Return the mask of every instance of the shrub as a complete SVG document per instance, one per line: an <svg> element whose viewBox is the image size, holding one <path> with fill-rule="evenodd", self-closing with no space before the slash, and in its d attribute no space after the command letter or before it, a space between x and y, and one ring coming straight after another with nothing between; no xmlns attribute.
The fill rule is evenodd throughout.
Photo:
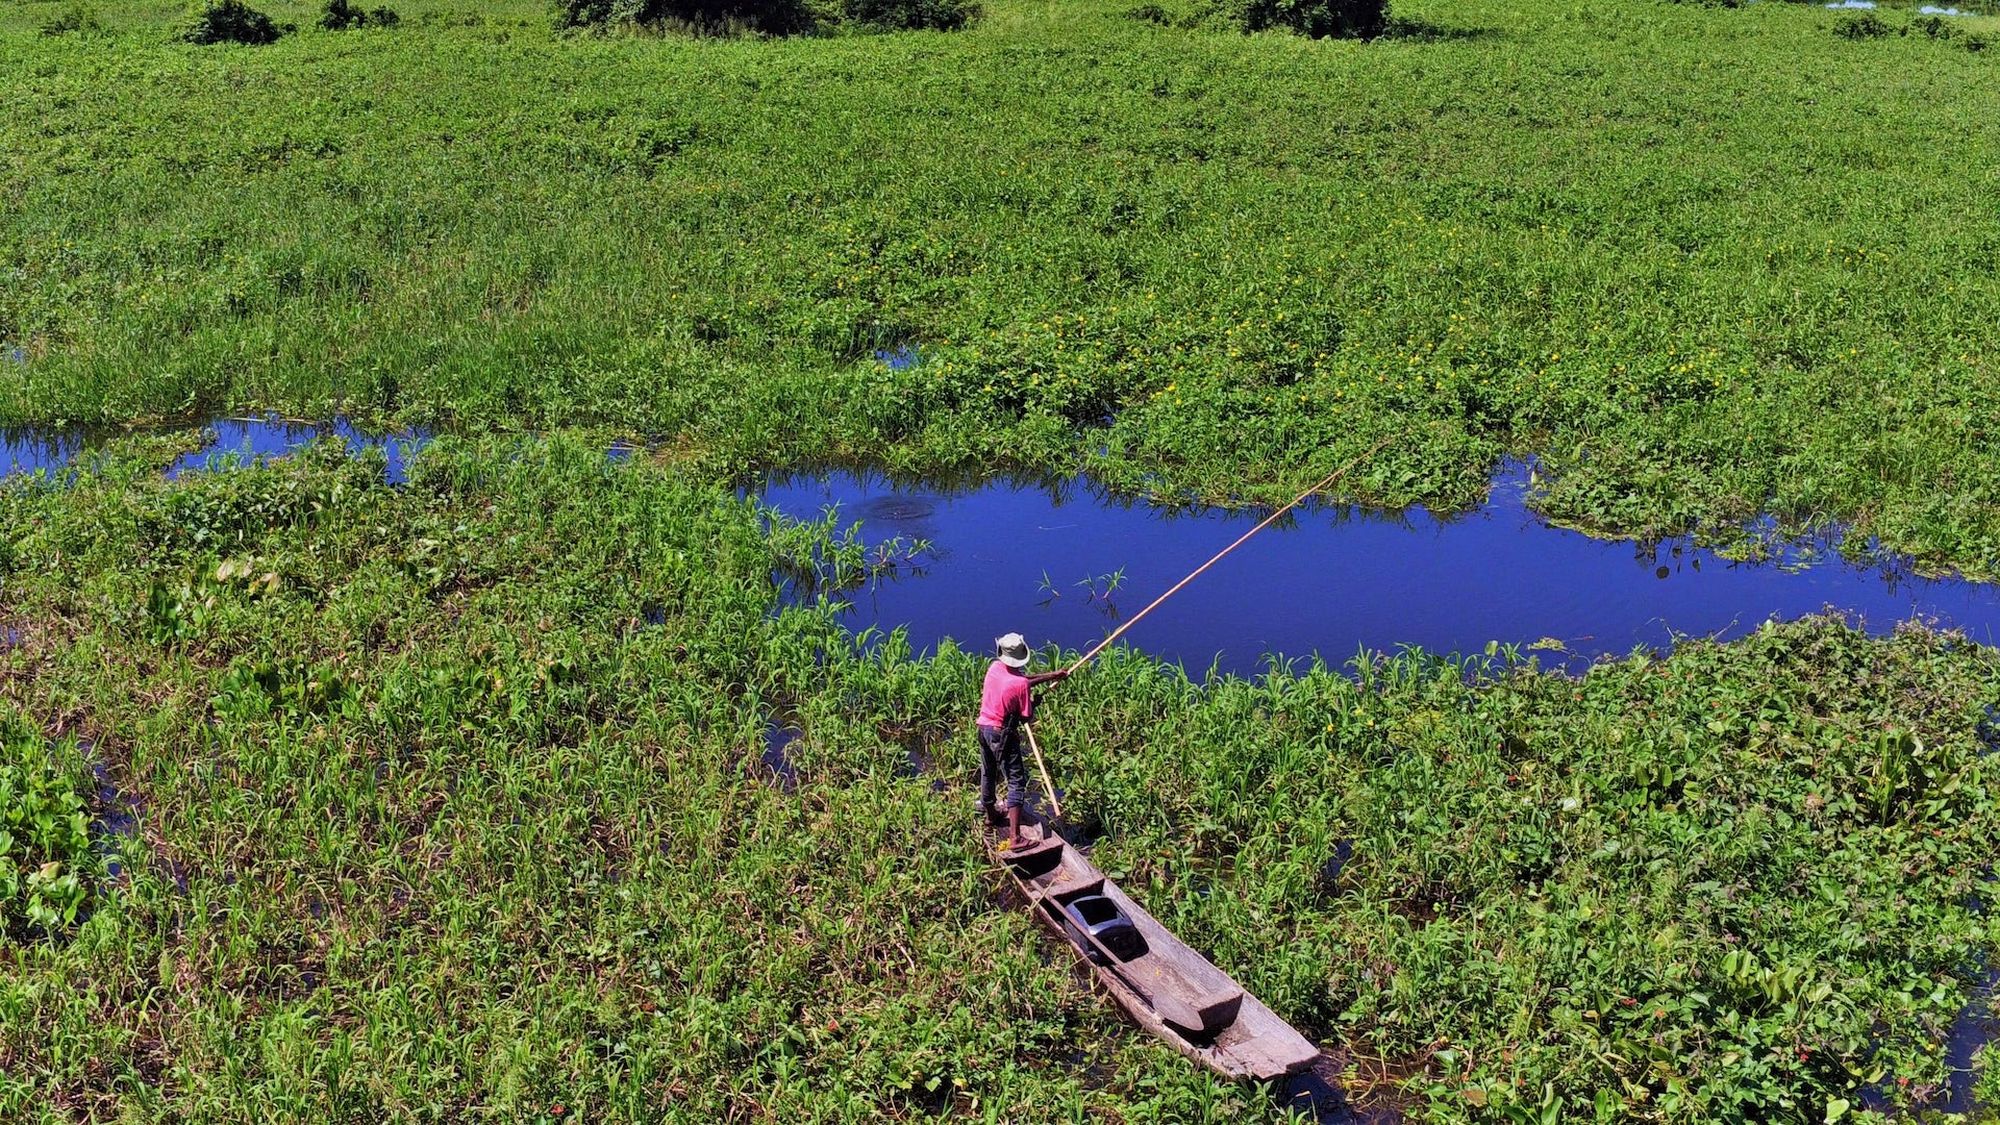
<svg viewBox="0 0 2000 1125"><path fill-rule="evenodd" d="M678 29L700 34L724 34L745 31L768 35L787 35L821 30L842 22L888 29L936 28L949 30L962 27L979 13L974 0L557 0L555 22L561 29L602 29L621 25L654 29Z"/></svg>
<svg viewBox="0 0 2000 1125"><path fill-rule="evenodd" d="M367 11L348 0L328 0L317 25L324 30L337 31L371 26L382 27L394 27L400 23L400 17L394 10L384 6Z"/></svg>
<svg viewBox="0 0 2000 1125"><path fill-rule="evenodd" d="M40 28L41 35L53 37L74 33L91 35L104 33L106 28L94 10L80 0L74 0Z"/></svg>
<svg viewBox="0 0 2000 1125"><path fill-rule="evenodd" d="M188 42L203 45L226 43L261 45L275 42L282 33L267 15L249 7L240 0L214 0L197 10L190 25L181 37Z"/></svg>
<svg viewBox="0 0 2000 1125"><path fill-rule="evenodd" d="M833 13L813 6L810 0L617 0L618 6L641 9L641 14L625 22L682 28L703 34L726 33L745 30L771 35L788 35L810 31L829 21Z"/></svg>
<svg viewBox="0 0 2000 1125"><path fill-rule="evenodd" d="M1380 34L1386 26L1388 17L1387 0L1239 0L1236 19L1244 31L1255 31L1282 28L1313 37L1369 38Z"/></svg>
<svg viewBox="0 0 2000 1125"><path fill-rule="evenodd" d="M1833 29L1835 35L1843 39L1858 40L1885 37L1889 32L1888 25L1871 12L1858 15L1846 17L1838 21Z"/></svg>
<svg viewBox="0 0 2000 1125"><path fill-rule="evenodd" d="M1922 34L1934 40L1950 40L1958 35L1958 29L1950 25L1943 17L1932 15L1918 18L1902 28L1900 33L1906 36L1915 33Z"/></svg>
<svg viewBox="0 0 2000 1125"><path fill-rule="evenodd" d="M970 0L844 0L844 16L855 23L890 30L910 30L919 29L956 30L963 27L979 14L978 6Z"/></svg>
<svg viewBox="0 0 2000 1125"><path fill-rule="evenodd" d="M39 931L45 935L74 924L87 900L98 864L90 845L85 807L74 785L56 770L40 733L20 721L6 721L0 729L0 859L0 931L12 936Z"/></svg>

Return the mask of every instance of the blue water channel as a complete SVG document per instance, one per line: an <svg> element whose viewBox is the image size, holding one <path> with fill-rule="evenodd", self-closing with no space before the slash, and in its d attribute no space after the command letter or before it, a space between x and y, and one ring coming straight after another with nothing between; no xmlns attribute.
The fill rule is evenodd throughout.
<svg viewBox="0 0 2000 1125"><path fill-rule="evenodd" d="M267 416L255 418L228 418L213 420L204 426L212 438L201 448L181 455L166 470L170 479L190 470L211 470L251 464L288 456L310 442L326 436L342 440L351 456L369 448L381 448L387 460L386 474L389 484L403 484L411 456L429 439L427 432L412 430L389 433L364 432L343 417L324 423L309 423ZM0 476L42 472L54 475L107 438L127 432L118 430L97 431L73 428L56 430L25 429L0 432Z"/></svg>
<svg viewBox="0 0 2000 1125"><path fill-rule="evenodd" d="M1782 563L1736 563L1681 540L1652 545L1603 540L1547 525L1528 510L1531 471L1516 461L1501 467L1485 506L1444 519L1419 508L1398 514L1331 505L1302 510L1248 542L1133 628L1123 641L1202 676L1210 669L1250 677L1268 668L1268 656L1342 664L1362 651L1480 652L1491 642L1536 648L1543 666L1579 671L1598 659L1669 647L1682 636L1737 637L1769 619L1787 620L1832 608L1875 634L1912 620L1962 629L1982 644L2000 643L2000 585L1913 577L1890 566L1845 561L1828 543L1794 544ZM1053 484L1000 481L964 491L897 482L866 471L772 476L760 500L788 516L815 520L832 509L841 523L859 522L864 541L927 541L932 549L866 586L845 591L845 623L855 629L906 627L918 651L949 641L983 652L997 635L1018 629L1036 646L1088 647L1262 518L1262 513L1208 509L1181 512L1115 499L1085 480Z"/></svg>
<svg viewBox="0 0 2000 1125"><path fill-rule="evenodd" d="M327 436L340 439L351 457L368 448L381 448L387 460L385 475L389 484L404 483L409 459L428 439L428 435L418 430L389 434L372 434L358 429L348 420L340 417L329 423L303 423L274 418L217 419L206 427L216 435L204 448L182 455L166 471L170 479L188 470L210 470L236 465L245 465L287 456L308 443Z"/></svg>
<svg viewBox="0 0 2000 1125"><path fill-rule="evenodd" d="M1270 656L1344 663L1359 651L1477 652L1490 642L1533 647L1544 665L1580 670L1599 658L1670 646L1679 636L1739 637L1764 621L1835 609L1874 633L1911 619L1962 629L1981 644L2000 644L2000 585L1917 578L1893 566L1845 560L1826 542L1793 545L1780 563L1736 563L1682 541L1651 544L1602 540L1546 525L1526 508L1533 480L1526 464L1509 461L1497 473L1488 503L1474 512L1442 518L1417 507L1401 514L1340 506L1308 507L1253 539L1126 634L1128 644L1202 674L1212 667L1246 677L1265 670ZM906 627L920 651L949 639L981 651L999 633L1020 629L1034 644L1086 648L1262 517L1240 510L1166 508L1112 497L1084 478L1055 483L1002 480L963 490L900 482L864 471L772 475L759 492L760 501L792 517L858 522L865 540L927 544L881 579L842 593L853 629ZM351 451L382 449L391 483L401 483L426 433L366 433L345 419L306 424L268 416L213 420L207 444L174 460L167 475L282 458L317 438L338 438ZM89 450L100 436L73 430L0 432L0 472L58 471ZM623 460L634 448L616 445L607 455Z"/></svg>

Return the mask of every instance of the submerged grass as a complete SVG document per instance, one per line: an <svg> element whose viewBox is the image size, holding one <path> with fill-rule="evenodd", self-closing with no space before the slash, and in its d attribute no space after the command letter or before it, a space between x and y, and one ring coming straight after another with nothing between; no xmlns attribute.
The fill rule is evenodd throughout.
<svg viewBox="0 0 2000 1125"><path fill-rule="evenodd" d="M672 461L607 462L594 443L442 440L419 457L403 489L330 443L275 465L162 480L166 442L117 442L73 485L18 481L0 493L8 611L21 643L0 654L0 696L72 753L84 734L139 818L128 866L80 927L0 951L0 1116L10 1119L859 1120L950 1112L997 1120L1258 1121L1278 1112L1253 1091L1218 1084L1120 1023L1025 916L1000 898L968 813L978 658L952 650L916 661L898 635L862 649L821 605L773 610L779 576L809 557L831 572L867 565L866 547L806 526L771 530L753 503ZM1500 660L1472 668L1416 656L1197 687L1177 671L1120 651L1051 695L1040 725L1072 807L1104 831L1096 857L1168 924L1328 1045L1386 1063L1427 1120L1820 1120L1862 1085L1938 1077L1940 1037L1998 935L1974 906L2000 813L1981 705L2000 685L1992 652L1918 629L1875 641L1820 619L1564 678ZM774 715L802 732L785 750L797 785L775 786L759 759ZM913 749L936 778L909 778Z"/></svg>
<svg viewBox="0 0 2000 1125"><path fill-rule="evenodd" d="M1 338L21 351L0 367L0 421L117 420L263 407L317 416L343 410L489 429L591 423L662 436L728 470L854 456L912 469L1089 469L1120 488L1223 499L1280 497L1390 431L1404 440L1342 488L1354 500L1468 504L1501 452L1540 454L1558 519L1625 535L1689 530L1724 538L1761 510L1797 527L1844 519L1927 565L1990 575L2000 566L1992 263L2000 221L1977 201L1991 194L1996 57L1922 34L1845 42L1819 7L1415 0L1396 34L1364 44L1155 26L1111 4L999 4L971 31L785 42L553 37L540 4L409 3L400 29L294 36L256 51L172 45L159 29L171 4L100 4L109 36L40 36L46 2L0 11ZM922 361L885 366L872 353L909 344ZM272 12L309 24L309 3Z"/></svg>

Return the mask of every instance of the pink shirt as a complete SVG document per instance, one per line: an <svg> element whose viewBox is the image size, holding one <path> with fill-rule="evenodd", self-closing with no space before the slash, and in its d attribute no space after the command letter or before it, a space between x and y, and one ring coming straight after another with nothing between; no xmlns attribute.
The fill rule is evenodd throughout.
<svg viewBox="0 0 2000 1125"><path fill-rule="evenodd" d="M990 665L985 677L980 708L977 721L980 726L998 728L1006 726L1010 715L1026 720L1031 719L1033 705L1031 689L1026 675L1015 672L996 659Z"/></svg>

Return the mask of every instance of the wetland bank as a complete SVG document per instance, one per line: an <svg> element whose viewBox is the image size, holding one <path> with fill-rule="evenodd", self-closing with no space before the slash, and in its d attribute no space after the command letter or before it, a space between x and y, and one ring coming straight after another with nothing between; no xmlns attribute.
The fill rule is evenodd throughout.
<svg viewBox="0 0 2000 1125"><path fill-rule="evenodd" d="M60 6L33 0L0 12L0 422L118 429L65 474L0 483L0 816L0 890L0 1118L40 1121L145 1120L1272 1120L1284 1111L1266 1092L1218 1083L1127 1028L1005 901L970 822L970 714L983 655L917 632L857 635L839 597L802 597L778 577L820 571L829 594L875 565L885 536L771 516L739 488L795 466L864 461L903 474L1092 478L1115 497L1269 503L1394 432L1398 438L1328 501L1467 512L1506 453L1535 457L1548 487L1537 509L1567 527L1734 550L1762 512L1780 538L1844 530L1928 574L1996 572L1995 214L1982 206L2000 144L1988 16L1951 17L1956 33L1844 38L1819 6L1427 0L1397 7L1401 30L1364 44L1249 35L1105 4L992 4L966 31L772 40L553 34L541 4L406 0L400 25L209 49L172 42L165 4L99 2L101 31L41 34ZM1143 649L1119 649L1047 697L1039 733L1094 862L1171 928L1326 1048L1349 1101L1431 1121L1830 1121L1990 1098L2000 1073L1962 1050L1998 936L1984 906L1996 821L1994 649L1923 625L1878 634L1813 616L1562 673L1481 648L1198 678ZM201 471L187 420L273 413L437 434L412 457L330 441L234 472ZM1451 623L1435 587L1406 617Z"/></svg>

